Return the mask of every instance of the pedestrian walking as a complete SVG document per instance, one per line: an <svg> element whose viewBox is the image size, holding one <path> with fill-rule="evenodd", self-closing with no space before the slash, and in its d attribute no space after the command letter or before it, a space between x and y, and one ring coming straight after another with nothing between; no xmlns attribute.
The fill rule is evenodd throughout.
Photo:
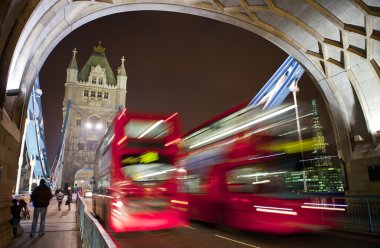
<svg viewBox="0 0 380 248"><path fill-rule="evenodd" d="M16 199L12 199L12 204L10 212L11 212L12 217L10 221L9 221L12 227L13 233L13 237L16 237L22 234L23 232L23 230L21 226L20 225L21 215L21 211L22 207L21 206ZM19 233L18 231L19 228Z"/></svg>
<svg viewBox="0 0 380 248"><path fill-rule="evenodd" d="M33 202L34 210L33 216L32 227L31 232L29 236L33 238L36 232L36 227L39 215L41 214L40 226L39 231L39 236L43 236L45 233L44 231L45 227L45 220L48 206L51 198L52 198L52 194L50 188L45 184L45 180L41 178L39 186L36 187L33 191L31 197L31 201Z"/></svg>
<svg viewBox="0 0 380 248"><path fill-rule="evenodd" d="M67 204L68 206L68 210L70 210L70 204L72 200L72 194L71 187L68 187L67 194L66 206Z"/></svg>
<svg viewBox="0 0 380 248"><path fill-rule="evenodd" d="M62 189L59 189L57 193L56 192L56 197L58 204L59 211L61 211L61 206L64 196Z"/></svg>

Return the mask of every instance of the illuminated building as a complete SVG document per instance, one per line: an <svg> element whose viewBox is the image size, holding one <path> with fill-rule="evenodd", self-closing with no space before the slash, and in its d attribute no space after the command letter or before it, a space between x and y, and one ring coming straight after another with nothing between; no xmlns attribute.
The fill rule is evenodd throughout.
<svg viewBox="0 0 380 248"><path fill-rule="evenodd" d="M318 113L317 104L315 99L312 100L312 111L313 115L312 120L312 125L313 135L316 140L312 154L313 157L310 159L306 159L305 163L307 183L307 192L343 192L344 190L343 183L342 168L340 160L336 156L332 156L328 153L327 148L328 144L323 133L323 126L321 125L320 118Z"/></svg>
<svg viewBox="0 0 380 248"><path fill-rule="evenodd" d="M115 115L120 109L125 107L126 95L127 77L124 62L124 57L121 58L121 64L118 69L116 78L111 68L105 54L105 50L99 42L99 46L95 46L92 54L82 68L78 70L76 58L76 48L73 52L73 56L67 69L67 75L65 87L65 95L63 103L63 116L64 118L68 108L69 116L65 134L64 151L64 162L61 183L62 187L73 186L74 176L78 170L88 168L93 168L96 148ZM66 105L68 99L72 99L69 109Z"/></svg>

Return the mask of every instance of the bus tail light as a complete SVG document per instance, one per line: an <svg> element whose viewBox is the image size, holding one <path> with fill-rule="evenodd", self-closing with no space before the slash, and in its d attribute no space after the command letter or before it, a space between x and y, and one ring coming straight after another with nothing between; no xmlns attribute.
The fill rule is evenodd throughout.
<svg viewBox="0 0 380 248"><path fill-rule="evenodd" d="M182 212L186 212L188 211L187 204L188 206L188 202L186 201L184 201L172 199L170 202L173 204L170 207L175 210L177 210Z"/></svg>

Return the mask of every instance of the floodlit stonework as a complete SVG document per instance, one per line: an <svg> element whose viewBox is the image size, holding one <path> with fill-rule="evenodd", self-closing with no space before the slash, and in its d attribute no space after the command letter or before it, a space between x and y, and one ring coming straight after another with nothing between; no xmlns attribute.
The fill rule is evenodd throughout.
<svg viewBox="0 0 380 248"><path fill-rule="evenodd" d="M111 124L116 113L125 107L126 96L127 76L124 64L124 57L121 58L121 64L115 76L109 64L105 54L105 48L99 43L94 49L93 53L82 68L78 70L76 58L77 49L74 49L72 58L67 69L67 74L65 86L65 93L63 105L63 119L65 119L66 111L69 112L65 138L64 153L64 162L61 177L58 182L58 186L74 188L74 176L80 169L89 168L93 169L96 149L107 129ZM68 101L70 98L71 103L68 108Z"/></svg>

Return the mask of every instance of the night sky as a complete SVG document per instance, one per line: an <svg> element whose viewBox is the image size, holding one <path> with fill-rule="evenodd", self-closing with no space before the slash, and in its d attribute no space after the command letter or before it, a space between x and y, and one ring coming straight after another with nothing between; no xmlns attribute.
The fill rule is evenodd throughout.
<svg viewBox="0 0 380 248"><path fill-rule="evenodd" d="M288 56L285 52L260 36L240 28L202 17L166 12L140 11L111 15L81 26L61 41L48 57L40 73L41 88L44 93L42 97L46 141L49 164L54 160L62 122L62 109L67 67L71 59L73 48L77 49L78 70L80 70L91 54L95 45L100 41L106 49L106 56L115 75L117 67L121 64L121 57L125 56L126 60L125 65L128 78L127 83L127 97L126 107L132 112L170 113L178 112L182 118L182 126L184 131L191 129L211 118L242 102L253 98ZM324 109L320 94L309 77L305 72L300 82L299 99L310 100L310 96L317 96L318 105Z"/></svg>

